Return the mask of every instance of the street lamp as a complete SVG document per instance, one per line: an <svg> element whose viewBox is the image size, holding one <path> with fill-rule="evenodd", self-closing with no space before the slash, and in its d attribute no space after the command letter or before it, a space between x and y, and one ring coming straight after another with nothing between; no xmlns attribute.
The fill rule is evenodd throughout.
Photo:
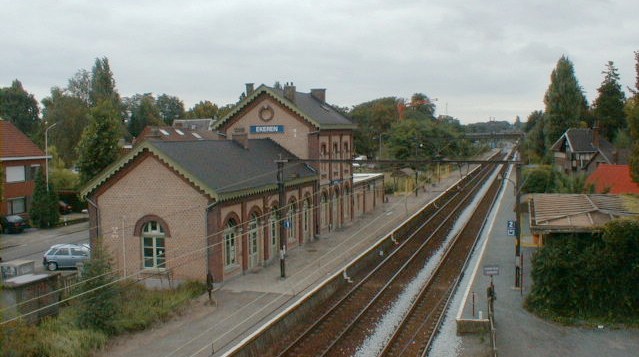
<svg viewBox="0 0 639 357"><path fill-rule="evenodd" d="M49 190L49 165L48 144L48 131L52 128L57 125L57 122L46 128L45 133L45 154L46 164L45 169L46 185L47 193Z"/></svg>

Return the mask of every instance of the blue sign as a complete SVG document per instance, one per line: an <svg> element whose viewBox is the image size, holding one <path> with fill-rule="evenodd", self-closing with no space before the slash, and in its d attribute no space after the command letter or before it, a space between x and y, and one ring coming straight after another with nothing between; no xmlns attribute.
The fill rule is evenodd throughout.
<svg viewBox="0 0 639 357"><path fill-rule="evenodd" d="M285 132L284 127L283 125L259 125L255 126L250 126L250 133L255 134L262 134L279 133L283 133Z"/></svg>
<svg viewBox="0 0 639 357"><path fill-rule="evenodd" d="M510 236L515 236L516 234L516 230L514 229L508 229L507 231L507 235Z"/></svg>
<svg viewBox="0 0 639 357"><path fill-rule="evenodd" d="M512 229L516 228L516 222L512 220L508 220L507 223L507 227L508 229Z"/></svg>
<svg viewBox="0 0 639 357"><path fill-rule="evenodd" d="M289 229L291 228L291 224L290 221L286 220L282 223L284 223L284 227L285 229Z"/></svg>

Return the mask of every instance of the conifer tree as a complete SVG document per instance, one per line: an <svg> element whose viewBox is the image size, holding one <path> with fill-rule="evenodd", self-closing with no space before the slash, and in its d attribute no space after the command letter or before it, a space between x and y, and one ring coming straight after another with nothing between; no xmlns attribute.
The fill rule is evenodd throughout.
<svg viewBox="0 0 639 357"><path fill-rule="evenodd" d="M41 169L37 174L35 183L35 187L31 207L29 211L30 219L35 226L41 228L47 228L54 227L59 220L58 202L58 198L53 188L53 185L49 184L49 189L47 190L44 174L43 174Z"/></svg>
<svg viewBox="0 0 639 357"><path fill-rule="evenodd" d="M104 100L96 107L91 109L90 114L90 123L83 133L78 148L78 161L77 166L80 171L80 180L83 185L112 163L118 158L118 141L120 137L119 126L119 114L117 109L113 106L112 102Z"/></svg>
<svg viewBox="0 0 639 357"><path fill-rule="evenodd" d="M610 141L613 140L618 130L624 129L627 124L624 111L625 95L619 82L620 78L617 69L612 61L609 61L604 72L604 79L601 85L598 89L598 95L593 104L594 117L598 122L602 135Z"/></svg>
<svg viewBox="0 0 639 357"><path fill-rule="evenodd" d="M566 130L572 127L578 127L583 115L587 112L587 101L579 84L574 72L574 67L571 61L566 57L562 55L551 75L551 82L546 92L544 99L545 106L544 131L546 142L546 147L550 147Z"/></svg>

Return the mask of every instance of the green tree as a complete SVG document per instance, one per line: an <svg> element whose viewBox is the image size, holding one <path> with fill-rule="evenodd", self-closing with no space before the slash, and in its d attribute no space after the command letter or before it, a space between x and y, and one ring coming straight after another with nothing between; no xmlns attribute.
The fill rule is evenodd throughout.
<svg viewBox="0 0 639 357"><path fill-rule="evenodd" d="M568 129L572 127L578 127L583 115L587 113L587 101L579 84L574 72L574 67L571 61L566 57L562 55L551 75L551 82L546 92L544 99L545 107L544 134L546 141L546 148L551 147L558 138Z"/></svg>
<svg viewBox="0 0 639 357"><path fill-rule="evenodd" d="M111 269L112 263L107 250L105 249L101 238L98 238L92 242L91 253L91 259L85 262L82 271L82 280L77 291L78 299L78 308L77 323L82 328L89 328L101 331L109 335L113 335L117 332L115 326L115 319L119 310L120 303L118 303L119 291L117 285L115 285L113 273Z"/></svg>
<svg viewBox="0 0 639 357"><path fill-rule="evenodd" d="M635 51L635 61L636 79L635 88L630 88L632 96L626 103L624 110L628 124L630 137L635 142L632 146L632 151L629 162L633 181L639 182L639 51Z"/></svg>
<svg viewBox="0 0 639 357"><path fill-rule="evenodd" d="M15 79L10 87L0 88L0 117L13 123L17 128L28 136L33 137L36 133L39 122L39 112L38 103L34 96L26 91L23 87L21 82Z"/></svg>
<svg viewBox="0 0 639 357"><path fill-rule="evenodd" d="M57 123L56 127L49 131L49 141L50 145L55 145L58 149L58 153L67 166L72 165L77 159L77 154L76 147L81 137L84 130L89 122L88 118L89 108L83 100L77 97L68 94L63 90L54 86L51 90L51 96L42 100L43 108L43 120L49 125Z"/></svg>
<svg viewBox="0 0 639 357"><path fill-rule="evenodd" d="M380 151L380 142L383 147L384 143L388 138L389 132L393 123L398 121L397 102L397 98L393 97L386 97L363 103L353 107L353 108L348 114L357 125L354 135L355 152L372 158L378 155Z"/></svg>
<svg viewBox="0 0 639 357"><path fill-rule="evenodd" d="M524 149L526 152L525 156L527 157L530 162L543 163L547 157L546 150L546 141L544 135L544 129L545 117L543 111L534 111L529 116L526 125L524 126L524 130L527 134L525 138Z"/></svg>
<svg viewBox="0 0 639 357"><path fill-rule="evenodd" d="M91 73L84 69L81 69L75 74L73 78L69 79L68 84L66 90L70 96L74 97L80 100L88 107L91 103L91 96L92 80Z"/></svg>
<svg viewBox="0 0 639 357"><path fill-rule="evenodd" d="M89 115L90 119L90 123L84 131L78 146L78 161L77 166L80 171L80 180L83 185L112 163L118 158L119 122L119 112L110 101L103 101L96 107L91 109Z"/></svg>
<svg viewBox="0 0 639 357"><path fill-rule="evenodd" d="M522 188L522 193L548 193L554 191L554 173L552 166L536 166L536 167L524 169L523 174L524 180Z"/></svg>
<svg viewBox="0 0 639 357"><path fill-rule="evenodd" d="M593 104L593 112L595 120L598 121L602 135L610 141L613 141L617 131L625 128L627 124L624 111L625 95L619 82L620 78L617 69L612 61L609 61L606 66L606 70L602 72L604 75L604 79L601 85L598 89L598 95Z"/></svg>
<svg viewBox="0 0 639 357"><path fill-rule="evenodd" d="M215 118L218 113L218 106L207 100L201 101L196 104L191 108L190 108L186 114L186 118L190 119L211 118Z"/></svg>
<svg viewBox="0 0 639 357"><path fill-rule="evenodd" d="M131 98L125 101L128 110L131 113L128 125L129 132L133 137L137 137L147 125L160 126L164 123L161 117L160 111L156 105L154 97L149 93L141 94L137 94Z"/></svg>
<svg viewBox="0 0 639 357"><path fill-rule="evenodd" d="M103 101L109 101L117 108L119 108L121 104L121 100L116 88L115 81L109 65L108 58L105 57L101 58L96 58L94 66L92 69L91 80L91 85L89 95L89 101L92 107L96 107Z"/></svg>
<svg viewBox="0 0 639 357"><path fill-rule="evenodd" d="M162 119L166 125L172 125L174 120L183 118L185 116L185 112L184 103L178 97L165 94L163 94L157 97L156 104L160 113Z"/></svg>
<svg viewBox="0 0 639 357"><path fill-rule="evenodd" d="M48 191L46 184L44 174L39 169L36 179L34 192L31 207L29 211L30 219L35 226L41 228L48 228L53 227L59 222L58 197L50 181L49 184Z"/></svg>

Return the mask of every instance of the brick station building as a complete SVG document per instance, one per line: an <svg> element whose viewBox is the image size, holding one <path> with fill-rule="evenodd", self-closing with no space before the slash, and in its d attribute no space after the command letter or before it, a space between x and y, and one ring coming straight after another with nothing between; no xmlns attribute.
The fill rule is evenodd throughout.
<svg viewBox="0 0 639 357"><path fill-rule="evenodd" d="M215 282L221 282L279 260L280 244L290 250L320 237L324 233L350 224L358 217L379 207L384 201L383 174L353 175L352 165L354 124L325 102L325 90L313 90L309 93L300 93L290 84L279 90L262 85L256 89L249 83L244 99L226 116L213 124L214 137L189 140L172 140L173 131L166 129L151 130L154 134L145 139L128 154L88 183L81 193L88 200L92 240L101 236L121 274L151 282L194 279L203 280L211 273ZM284 166L285 201L280 202L278 189L276 160L289 160ZM280 221L285 223L284 238L280 233Z"/></svg>

